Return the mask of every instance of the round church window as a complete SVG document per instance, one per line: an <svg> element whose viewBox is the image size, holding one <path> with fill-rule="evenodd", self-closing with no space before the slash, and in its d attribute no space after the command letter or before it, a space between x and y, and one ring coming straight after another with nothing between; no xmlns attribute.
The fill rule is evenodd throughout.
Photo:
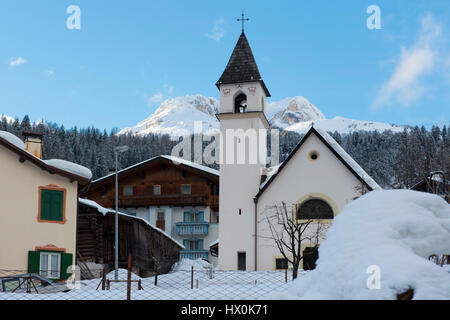
<svg viewBox="0 0 450 320"><path fill-rule="evenodd" d="M316 150L312 151L309 154L310 159L314 161L318 159L319 158L319 154L318 151L314 151Z"/></svg>

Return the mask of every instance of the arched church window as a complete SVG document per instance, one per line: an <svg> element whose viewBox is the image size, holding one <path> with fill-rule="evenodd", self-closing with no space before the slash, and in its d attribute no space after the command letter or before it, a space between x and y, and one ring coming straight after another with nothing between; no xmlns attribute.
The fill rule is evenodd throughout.
<svg viewBox="0 0 450 320"><path fill-rule="evenodd" d="M328 203L320 199L311 199L307 200L298 206L297 213L297 219L333 219L334 214L332 209Z"/></svg>
<svg viewBox="0 0 450 320"><path fill-rule="evenodd" d="M247 97L245 94L241 93L235 99L235 113L241 113L246 112L247 104Z"/></svg>

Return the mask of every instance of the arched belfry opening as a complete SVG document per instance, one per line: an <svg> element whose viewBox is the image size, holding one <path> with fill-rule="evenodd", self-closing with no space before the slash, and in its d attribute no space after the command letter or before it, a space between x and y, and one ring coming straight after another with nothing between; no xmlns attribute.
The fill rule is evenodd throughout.
<svg viewBox="0 0 450 320"><path fill-rule="evenodd" d="M246 112L247 104L247 97L245 94L241 93L235 98L234 105L235 113L242 113Z"/></svg>

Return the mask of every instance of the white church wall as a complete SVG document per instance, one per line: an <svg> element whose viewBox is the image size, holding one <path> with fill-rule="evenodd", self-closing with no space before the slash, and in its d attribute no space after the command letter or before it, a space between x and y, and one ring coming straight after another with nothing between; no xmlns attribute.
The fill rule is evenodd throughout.
<svg viewBox="0 0 450 320"><path fill-rule="evenodd" d="M361 183L314 133L308 138L279 174L275 178L260 197L258 201L258 221L262 220L267 208L282 201L292 204L299 203L309 198L309 196L323 199L332 207L336 216L344 206L360 194L357 190ZM258 270L271 270L275 269L274 258L281 255L273 240L269 239L271 235L266 222L258 222ZM317 160L312 160L309 155L313 151L317 151L319 156ZM311 225L310 231L315 230L315 226Z"/></svg>

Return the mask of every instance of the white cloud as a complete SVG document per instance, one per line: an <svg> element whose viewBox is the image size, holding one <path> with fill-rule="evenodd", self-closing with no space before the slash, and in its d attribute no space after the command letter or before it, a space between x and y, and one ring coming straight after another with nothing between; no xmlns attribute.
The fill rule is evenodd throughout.
<svg viewBox="0 0 450 320"><path fill-rule="evenodd" d="M28 63L25 59L21 57L16 57L18 58L11 57L9 61L9 64L10 68L14 68L20 65Z"/></svg>
<svg viewBox="0 0 450 320"><path fill-rule="evenodd" d="M419 99L425 90L422 82L420 81L423 76L432 72L436 63L438 52L435 43L441 34L441 29L440 25L436 23L431 15L426 15L421 20L421 26L420 33L414 45L409 48L401 47L401 56L389 80L385 82L379 91L378 95L373 104L375 108L381 107L395 103L406 106Z"/></svg>
<svg viewBox="0 0 450 320"><path fill-rule="evenodd" d="M53 78L55 75L55 69L53 68L49 68L51 69L45 70L45 75L49 77L49 78Z"/></svg>
<svg viewBox="0 0 450 320"><path fill-rule="evenodd" d="M164 94L162 92L158 92L154 94L147 99L148 104L159 103L161 103L164 99Z"/></svg>
<svg viewBox="0 0 450 320"><path fill-rule="evenodd" d="M150 106L156 103L162 103L165 99L170 99L173 94L174 90L174 87L170 85L166 84L164 84L162 90L158 89L154 94L147 98L147 102Z"/></svg>
<svg viewBox="0 0 450 320"><path fill-rule="evenodd" d="M225 33L225 27L226 23L225 19L221 18L218 18L215 22L213 27L211 31L207 33L206 34L207 37L212 39L218 42L219 41L222 39Z"/></svg>

